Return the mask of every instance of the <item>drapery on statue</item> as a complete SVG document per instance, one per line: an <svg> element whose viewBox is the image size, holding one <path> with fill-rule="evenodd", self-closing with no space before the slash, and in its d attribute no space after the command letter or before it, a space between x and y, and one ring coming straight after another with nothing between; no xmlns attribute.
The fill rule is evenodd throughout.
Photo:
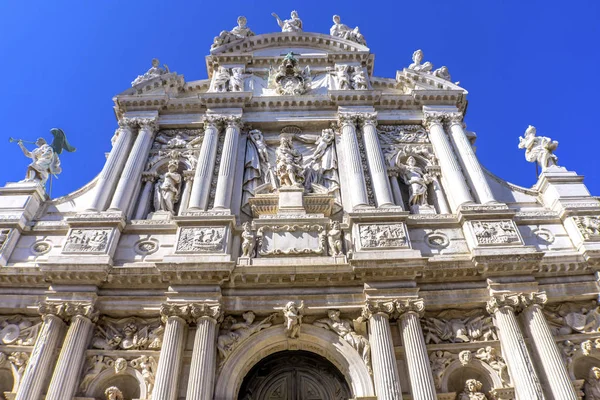
<svg viewBox="0 0 600 400"><path fill-rule="evenodd" d="M291 12L291 18L287 20L282 21L276 13L272 13L272 16L276 18L278 24L281 28L283 32L303 32L302 21L298 16L298 14L295 10Z"/></svg>
<svg viewBox="0 0 600 400"><path fill-rule="evenodd" d="M540 166L543 172L551 166L556 166L558 158L553 153L556 149L558 145L558 142L544 136L536 136L536 128L530 125L525 132L524 137L519 137L519 143L518 147L521 149L526 149L525 156L526 160L530 162L537 162Z"/></svg>
<svg viewBox="0 0 600 400"><path fill-rule="evenodd" d="M413 156L409 156L407 159L405 164L397 163L401 173L404 182L409 188L409 206L420 205L427 205L427 186L431 181L431 177L416 165L416 160Z"/></svg>
<svg viewBox="0 0 600 400"><path fill-rule="evenodd" d="M430 72L433 67L433 66L430 62L426 62L423 64L421 64L422 61L424 56L423 51L419 49L414 52L412 57L413 63L409 65L408 69L421 72Z"/></svg>
<svg viewBox="0 0 600 400"><path fill-rule="evenodd" d="M302 165L302 155L293 147L291 138L281 137L280 144L276 151L276 169L279 180L281 186L291 186L302 187L304 180L304 173Z"/></svg>
<svg viewBox="0 0 600 400"><path fill-rule="evenodd" d="M463 392L459 394L458 400L487 400L485 393L480 392L483 386L481 382L475 379L466 380Z"/></svg>
<svg viewBox="0 0 600 400"><path fill-rule="evenodd" d="M165 211L174 213L175 209L175 205L179 199L180 190L182 178L181 175L177 171L179 164L177 160L171 160L168 165L168 171L164 174L156 185L154 206L156 211Z"/></svg>
<svg viewBox="0 0 600 400"><path fill-rule="evenodd" d="M334 15L333 18L334 25L330 29L330 35L352 41L362 45L366 46L366 42L363 35L360 32L358 27L351 29L346 25L341 23L340 15Z"/></svg>
<svg viewBox="0 0 600 400"><path fill-rule="evenodd" d="M342 243L340 223L337 221L333 221L330 228L327 232L328 245L329 249L329 256L337 256L342 254Z"/></svg>
<svg viewBox="0 0 600 400"><path fill-rule="evenodd" d="M52 128L51 132L54 137L52 142L49 146L44 138L38 138L34 144L39 147L31 151L27 150L23 140L10 138L9 141L14 142L16 141L26 157L33 159L27 169L26 178L20 182L38 182L42 185L45 185L51 173L54 177L62 172L59 156L63 150L73 152L77 150L69 144L63 131L58 128Z"/></svg>
<svg viewBox="0 0 600 400"><path fill-rule="evenodd" d="M115 386L111 386L106 389L104 393L106 397L106 400L124 400L124 396L119 388Z"/></svg>
<svg viewBox="0 0 600 400"><path fill-rule="evenodd" d="M290 300L282 310L285 320L284 324L284 328L286 335L290 338L297 338L299 333L300 327L302 323L304 306L304 302L302 300L299 306L294 302Z"/></svg>
<svg viewBox="0 0 600 400"><path fill-rule="evenodd" d="M590 370L584 386L585 400L600 400L600 368L593 366Z"/></svg>
<svg viewBox="0 0 600 400"><path fill-rule="evenodd" d="M255 242L256 238L254 233L252 232L250 222L245 222L243 225L243 231L241 235L242 240L242 256L240 257L245 257L252 258L254 255Z"/></svg>
<svg viewBox="0 0 600 400"><path fill-rule="evenodd" d="M142 75L140 75L131 83L132 87L149 80L164 74L170 73L168 66L164 63L164 69L159 67L159 63L160 64L158 59L154 58L152 61L152 66L147 72Z"/></svg>
<svg viewBox="0 0 600 400"><path fill-rule="evenodd" d="M243 16L239 16L237 20L238 25L230 31L221 31L219 35L215 37L211 48L212 49L228 43L250 37L255 35L251 29L247 27L247 19Z"/></svg>

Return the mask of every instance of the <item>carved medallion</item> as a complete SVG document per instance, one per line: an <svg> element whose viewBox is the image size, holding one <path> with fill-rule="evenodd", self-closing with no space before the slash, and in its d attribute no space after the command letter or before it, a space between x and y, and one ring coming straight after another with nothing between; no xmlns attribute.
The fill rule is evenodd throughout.
<svg viewBox="0 0 600 400"><path fill-rule="evenodd" d="M551 244L554 242L555 238L554 234L550 231L548 229L540 228L541 229L534 230L532 233L537 237L539 242L542 244L547 244L545 245Z"/></svg>
<svg viewBox="0 0 600 400"><path fill-rule="evenodd" d="M432 232L425 235L425 241L428 246L435 249L442 249L447 247L450 243L449 239L447 235L441 232Z"/></svg>
<svg viewBox="0 0 600 400"><path fill-rule="evenodd" d="M177 245L176 252L181 253L211 253L222 252L224 248L225 231L225 227L185 227L180 230L179 238Z"/></svg>
<svg viewBox="0 0 600 400"><path fill-rule="evenodd" d="M31 250L35 255L39 256L48 253L51 249L52 245L53 244L47 241L37 241L31 246Z"/></svg>
<svg viewBox="0 0 600 400"><path fill-rule="evenodd" d="M134 248L135 252L138 254L143 255L147 255L152 254L158 250L159 246L159 242L155 239L144 239L146 240L141 240L137 242Z"/></svg>

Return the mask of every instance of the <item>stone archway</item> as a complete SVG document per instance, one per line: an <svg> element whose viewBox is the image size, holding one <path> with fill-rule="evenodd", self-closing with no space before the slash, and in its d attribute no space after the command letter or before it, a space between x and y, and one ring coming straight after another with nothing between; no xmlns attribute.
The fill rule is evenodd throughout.
<svg viewBox="0 0 600 400"><path fill-rule="evenodd" d="M325 359L338 371L350 393L349 398L357 398L375 396L372 380L366 365L355 349L337 335L330 331L310 325L302 325L299 338L291 339L286 336L282 324L264 330L250 337L231 353L219 369L216 381L214 400L228 400L237 399L244 380L255 366L272 354L288 351L309 352L320 356Z"/></svg>
<svg viewBox="0 0 600 400"><path fill-rule="evenodd" d="M351 398L350 390L344 378L334 365L324 358L313 353L302 351L292 351L288 350L270 355L253 367L244 380L238 396L238 400L344 400Z"/></svg>

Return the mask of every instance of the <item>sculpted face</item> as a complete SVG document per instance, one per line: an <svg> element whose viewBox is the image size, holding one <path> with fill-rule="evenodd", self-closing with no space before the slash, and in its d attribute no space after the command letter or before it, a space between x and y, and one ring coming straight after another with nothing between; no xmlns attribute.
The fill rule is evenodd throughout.
<svg viewBox="0 0 600 400"><path fill-rule="evenodd" d="M159 66L159 60L155 58L152 61L152 66L155 67L155 68Z"/></svg>
<svg viewBox="0 0 600 400"><path fill-rule="evenodd" d="M117 374L125 370L127 366L127 361L123 358L118 358L115 362L114 367L115 365L115 371Z"/></svg>
<svg viewBox="0 0 600 400"><path fill-rule="evenodd" d="M594 367L592 368L593 376L594 376L596 380L600 380L600 368L596 367Z"/></svg>
<svg viewBox="0 0 600 400"><path fill-rule="evenodd" d="M291 13L291 17L294 19L298 18L298 14L297 11L292 11Z"/></svg>
<svg viewBox="0 0 600 400"><path fill-rule="evenodd" d="M410 166L415 166L416 162L415 158L411 156L407 159L407 164Z"/></svg>
<svg viewBox="0 0 600 400"><path fill-rule="evenodd" d="M334 321L337 322L340 320L339 315L340 317L340 312L336 310L330 310L328 313L329 318Z"/></svg>
<svg viewBox="0 0 600 400"><path fill-rule="evenodd" d="M334 15L333 17L333 21L335 24L339 24L340 22L340 16L338 15Z"/></svg>
<svg viewBox="0 0 600 400"><path fill-rule="evenodd" d="M251 324L253 323L255 319L255 315L253 312L249 311L247 312L245 312L242 316L247 323Z"/></svg>
<svg viewBox="0 0 600 400"><path fill-rule="evenodd" d="M45 139L43 138L38 138L35 143L35 144L39 147L47 143Z"/></svg>
<svg viewBox="0 0 600 400"><path fill-rule="evenodd" d="M247 19L243 16L239 16L237 20L239 26L241 27L245 27L247 23Z"/></svg>
<svg viewBox="0 0 600 400"><path fill-rule="evenodd" d="M420 64L423 58L423 52L420 50L418 50L413 53L413 60L416 64Z"/></svg>

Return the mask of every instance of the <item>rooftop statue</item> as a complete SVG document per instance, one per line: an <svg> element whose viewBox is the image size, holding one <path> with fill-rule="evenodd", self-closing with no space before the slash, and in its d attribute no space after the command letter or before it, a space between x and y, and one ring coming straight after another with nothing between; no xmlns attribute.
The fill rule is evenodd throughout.
<svg viewBox="0 0 600 400"><path fill-rule="evenodd" d="M10 138L11 142L17 142L24 154L32 160L27 169L26 178L20 182L38 182L44 186L51 174L55 176L62 172L59 156L63 150L73 153L76 149L69 144L63 131L58 128L52 128L51 132L54 137L52 142L49 146L44 138L38 138L34 144L39 147L31 151L26 148L23 140Z"/></svg>
<svg viewBox="0 0 600 400"><path fill-rule="evenodd" d="M450 75L447 67L445 66L443 66L433 71L433 75L449 81L451 80L451 76Z"/></svg>
<svg viewBox="0 0 600 400"><path fill-rule="evenodd" d="M430 72L433 67L433 66L430 62L426 62L423 64L421 64L422 61L424 56L423 51L419 49L414 52L412 57L413 63L409 65L408 69L420 72Z"/></svg>
<svg viewBox="0 0 600 400"><path fill-rule="evenodd" d="M303 32L302 20L298 17L298 13L295 10L291 12L291 18L287 20L282 21L276 13L272 13L272 16L276 18L278 24L281 28L283 32Z"/></svg>
<svg viewBox="0 0 600 400"><path fill-rule="evenodd" d="M152 61L152 66L147 72L142 75L140 75L131 83L132 87L162 75L165 74L170 73L168 66L165 64L163 65L164 69L159 66L159 60L155 58Z"/></svg>
<svg viewBox="0 0 600 400"><path fill-rule="evenodd" d="M554 141L547 137L541 136L536 136L536 128L530 125L525 132L524 137L519 137L519 143L518 147L521 149L526 149L525 156L526 160L530 162L536 162L540 165L543 172L552 166L556 166L558 158L553 153L556 149L558 145L558 141Z"/></svg>
<svg viewBox="0 0 600 400"><path fill-rule="evenodd" d="M341 23L340 20L341 20L339 15L334 15L333 18L334 25L330 29L330 35L352 41L362 45L366 45L366 41L363 36L360 32L358 27L351 29L346 25Z"/></svg>
<svg viewBox="0 0 600 400"><path fill-rule="evenodd" d="M222 45L230 43L234 41L243 39L249 37L256 35L251 29L247 27L247 19L243 16L239 16L237 20L238 25L230 31L222 31L219 35L215 37L211 49L217 48Z"/></svg>

